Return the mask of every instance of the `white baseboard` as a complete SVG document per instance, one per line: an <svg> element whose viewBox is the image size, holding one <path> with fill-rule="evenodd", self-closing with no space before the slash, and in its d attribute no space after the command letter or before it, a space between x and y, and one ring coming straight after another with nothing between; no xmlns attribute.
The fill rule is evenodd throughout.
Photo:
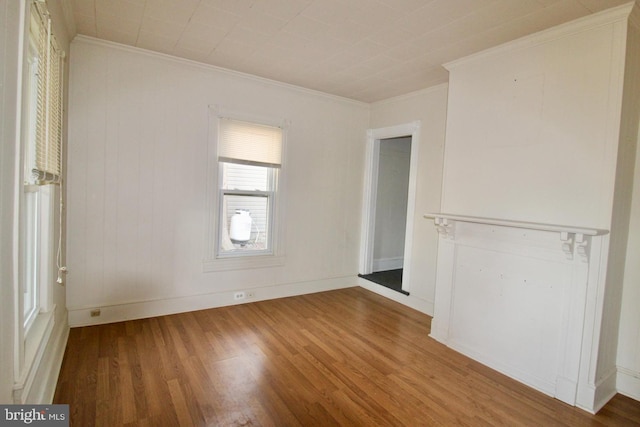
<svg viewBox="0 0 640 427"><path fill-rule="evenodd" d="M372 271L374 272L391 270L403 268L404 261L404 257L394 257L396 258L374 259L372 265Z"/></svg>
<svg viewBox="0 0 640 427"><path fill-rule="evenodd" d="M578 384L576 403L576 406L590 413L595 414L613 398L617 392L616 385L616 381L617 377L616 373L617 369L613 369L594 385L588 384Z"/></svg>
<svg viewBox="0 0 640 427"><path fill-rule="evenodd" d="M577 386L577 381L571 378L568 378L562 375L558 375L556 379L555 390L554 396L557 399L573 406L576 404Z"/></svg>
<svg viewBox="0 0 640 427"><path fill-rule="evenodd" d="M110 323L179 313L267 300L357 286L357 276L341 277L247 289L239 289L213 293L145 301L140 301L104 306L72 308L68 308L69 316L69 326L75 327ZM246 292L249 290L253 293L253 297L238 300L234 300L234 294L241 290ZM97 317L90 317L93 309L99 309L101 314Z"/></svg>
<svg viewBox="0 0 640 427"><path fill-rule="evenodd" d="M433 302L420 299L410 295L405 295L385 287L362 278L358 277L357 280L358 285L363 288L390 299L404 305L428 315L433 316Z"/></svg>
<svg viewBox="0 0 640 427"><path fill-rule="evenodd" d="M616 377L616 388L619 393L636 400L640 401L640 372L635 371L622 367L618 367Z"/></svg>
<svg viewBox="0 0 640 427"><path fill-rule="evenodd" d="M448 345L448 330L443 330L440 324L441 322L438 321L438 317L432 315L431 330L429 336L439 342L445 345Z"/></svg>

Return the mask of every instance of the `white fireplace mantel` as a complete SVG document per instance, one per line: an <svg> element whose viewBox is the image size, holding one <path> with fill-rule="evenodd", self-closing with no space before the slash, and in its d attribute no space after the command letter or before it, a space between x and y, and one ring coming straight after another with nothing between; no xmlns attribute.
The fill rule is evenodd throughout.
<svg viewBox="0 0 640 427"><path fill-rule="evenodd" d="M436 293L431 337L485 364L565 402L594 412L597 408L584 403L583 395L593 393L596 379L587 373L592 372L591 342L595 333L590 319L595 318L596 307L590 302L598 289L601 254L606 247L609 231L604 229L518 221L443 213L430 213L423 216L433 220L440 236L436 284Z"/></svg>
<svg viewBox="0 0 640 427"><path fill-rule="evenodd" d="M431 218L435 219L437 225L458 221L483 224L543 231L550 231L562 233L579 234L590 236L598 236L608 234L608 230L593 228L589 228L574 226L518 221L513 220L489 218L461 215L445 213L428 213L423 216L428 219Z"/></svg>
<svg viewBox="0 0 640 427"><path fill-rule="evenodd" d="M530 222L490 218L444 213L428 213L423 216L427 219L434 219L435 226L442 237L453 240L455 237L455 222L462 222L489 225L530 230L550 232L555 232L559 234L559 238L561 242L561 247L568 259L573 259L574 251L584 263L589 261L588 250L589 236L602 236L608 234L609 230L566 225Z"/></svg>

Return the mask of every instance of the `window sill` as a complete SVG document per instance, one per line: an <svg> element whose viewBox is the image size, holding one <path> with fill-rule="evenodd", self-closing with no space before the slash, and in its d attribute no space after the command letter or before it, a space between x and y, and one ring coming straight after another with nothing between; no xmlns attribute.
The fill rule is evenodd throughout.
<svg viewBox="0 0 640 427"><path fill-rule="evenodd" d="M285 261L285 256L262 255L260 256L244 256L213 259L207 259L203 261L203 271L207 272L226 271L252 269L275 267L284 265Z"/></svg>
<svg viewBox="0 0 640 427"><path fill-rule="evenodd" d="M14 384L13 390L15 403L24 403L24 399L28 396L38 367L44 355L45 349L49 341L55 321L55 306L49 311L38 314L25 337L24 348L24 361L19 379Z"/></svg>

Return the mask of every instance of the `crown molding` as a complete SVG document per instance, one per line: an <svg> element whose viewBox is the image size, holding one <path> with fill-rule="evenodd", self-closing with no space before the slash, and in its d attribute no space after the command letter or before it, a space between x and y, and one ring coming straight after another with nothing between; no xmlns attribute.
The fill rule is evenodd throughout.
<svg viewBox="0 0 640 427"><path fill-rule="evenodd" d="M634 1L633 6L631 12L629 16L629 23L636 28L640 28L640 6L635 2Z"/></svg>
<svg viewBox="0 0 640 427"><path fill-rule="evenodd" d="M213 65L150 50L118 43L88 36L79 34L73 39L72 44L78 42L111 48L123 51L156 58L163 60L227 75L242 79L250 80L313 96L332 100L338 102L366 108L369 109L371 104L356 100L287 83L258 76Z"/></svg>
<svg viewBox="0 0 640 427"><path fill-rule="evenodd" d="M619 22L627 22L634 7L635 1L587 16L526 36L505 43L453 61L443 64L444 68L450 71L464 64L485 58L514 51L532 47L574 34L586 31L601 26Z"/></svg>
<svg viewBox="0 0 640 427"><path fill-rule="evenodd" d="M426 95L439 90L448 88L448 82L439 84L415 91L382 100L373 102L369 105L374 106L379 106L403 101L409 99L424 95Z"/></svg>

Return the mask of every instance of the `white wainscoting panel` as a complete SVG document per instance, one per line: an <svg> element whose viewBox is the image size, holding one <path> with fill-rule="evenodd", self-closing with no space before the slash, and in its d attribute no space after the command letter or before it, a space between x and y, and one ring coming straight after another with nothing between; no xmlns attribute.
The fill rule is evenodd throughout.
<svg viewBox="0 0 640 427"><path fill-rule="evenodd" d="M554 394L560 355L561 326L563 315L563 305L569 296L567 291L571 280L571 266L567 264L560 250L557 259L534 258L521 254L500 252L489 246L469 246L462 242L458 249L456 266L454 271L453 300L450 317L449 345L468 354L474 354L489 365L500 366L522 380L549 394Z"/></svg>

